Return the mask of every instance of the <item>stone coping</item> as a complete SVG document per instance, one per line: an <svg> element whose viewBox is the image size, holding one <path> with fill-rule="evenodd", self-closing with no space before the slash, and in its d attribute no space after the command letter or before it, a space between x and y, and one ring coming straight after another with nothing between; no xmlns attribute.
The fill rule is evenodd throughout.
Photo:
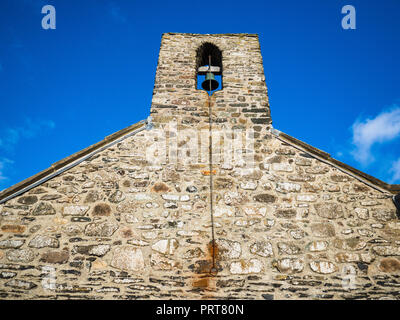
<svg viewBox="0 0 400 320"><path fill-rule="evenodd" d="M130 133L146 125L145 121L143 119L142 121L127 127L106 137L102 140L57 162L53 163L50 167L20 182L0 192L0 201L22 190L31 186L35 183L49 176L62 169L85 156L91 153L95 152L99 150L105 146Z"/></svg>
<svg viewBox="0 0 400 320"><path fill-rule="evenodd" d="M306 143L295 138L285 133L279 131L279 133L275 135L290 143L298 146L311 154L323 159L335 166L341 168L345 171L351 172L353 174L361 178L366 180L372 184L385 190L391 193L396 194L400 192L400 184L389 184L382 181L353 167L331 157L331 155Z"/></svg>
<svg viewBox="0 0 400 320"><path fill-rule="evenodd" d="M197 36L195 37L202 36L214 36L218 37L225 36L236 36L241 37L245 36L252 37L257 37L258 39L258 34L244 33L232 33L214 34L207 34L189 33L184 33L172 32L168 32L166 33L161 34L164 35L174 35L193 36Z"/></svg>

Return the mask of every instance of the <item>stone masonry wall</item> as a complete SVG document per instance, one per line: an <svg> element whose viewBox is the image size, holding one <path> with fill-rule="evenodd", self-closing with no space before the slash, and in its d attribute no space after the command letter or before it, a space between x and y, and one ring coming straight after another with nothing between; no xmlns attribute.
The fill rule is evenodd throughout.
<svg viewBox="0 0 400 320"><path fill-rule="evenodd" d="M229 129L243 129L246 139L241 151L250 157L245 161L227 161L226 157L215 157L210 171L206 149L200 149L206 160L189 158L184 145L195 145L198 137L190 138L183 134L187 128L199 130L208 127L204 104L207 94L194 89L193 70L187 72L187 79L180 78L186 69L178 70L168 64L167 52L176 52L176 59L192 63L193 51L207 36L165 34L161 48L152 108L155 127L130 137L27 192L0 205L0 298L6 299L309 299L398 299L400 280L400 226L390 194L379 191L300 150L283 142L269 132L269 108L260 124L252 119L254 114L245 112L246 108L268 108L263 72L257 37L251 36L225 35L212 38L223 49L225 89L213 95L213 118L227 121L214 121L213 131L225 134L224 141L239 135ZM170 143L174 140L181 153L163 155L160 140L164 135ZM212 229L210 209L210 174L213 178L214 224L216 247L212 246ZM241 61L250 61L244 67L229 63L246 52ZM212 256L216 257L217 274L210 274ZM183 84L181 89L176 82L168 87L167 75ZM217 156L219 140L215 137L212 151ZM177 132L168 126L171 121L177 121ZM175 106L170 108L155 107L158 104ZM187 52L181 41L193 48ZM254 76L247 75L248 68L253 68ZM234 81L248 76L243 83ZM264 84L251 84L250 79ZM247 104L242 106L231 106L239 103Z"/></svg>
<svg viewBox="0 0 400 320"><path fill-rule="evenodd" d="M400 226L389 196L373 189L269 135L259 140L263 151L257 167L253 170L215 164L214 188L215 206L214 224L216 233L218 275L210 276L212 248L209 202L209 174L198 165L190 165L181 169L168 165L154 165L146 160L144 149L153 143L145 131L107 150L63 174L0 206L1 213L0 262L0 296L7 299L23 298L138 299L174 298L178 299L229 298L261 299L310 298L397 298L399 282Z"/></svg>

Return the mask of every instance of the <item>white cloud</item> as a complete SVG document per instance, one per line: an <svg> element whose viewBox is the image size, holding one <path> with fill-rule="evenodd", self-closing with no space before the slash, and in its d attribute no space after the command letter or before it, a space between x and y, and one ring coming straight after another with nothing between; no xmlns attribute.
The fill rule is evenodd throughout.
<svg viewBox="0 0 400 320"><path fill-rule="evenodd" d="M7 178L4 173L6 166L13 164L13 161L9 159L5 158L0 158L0 181L4 180L8 179Z"/></svg>
<svg viewBox="0 0 400 320"><path fill-rule="evenodd" d="M393 183L400 182L400 157L398 160L392 163L392 168L391 166L390 172L394 174L393 175L391 179L390 183Z"/></svg>
<svg viewBox="0 0 400 320"><path fill-rule="evenodd" d="M6 128L2 130L0 138L0 150L3 149L8 152L13 150L15 146L19 143L21 139L29 139L33 138L37 136L44 131L55 128L55 124L53 121L40 119L33 120L29 118L26 118L22 126Z"/></svg>
<svg viewBox="0 0 400 320"><path fill-rule="evenodd" d="M352 141L356 148L352 153L353 157L359 162L364 165L368 165L374 161L374 157L371 153L371 149L373 145L390 141L400 136L400 107L396 105L392 109L382 112L373 119L367 119L363 121L358 120L352 125L353 137Z"/></svg>

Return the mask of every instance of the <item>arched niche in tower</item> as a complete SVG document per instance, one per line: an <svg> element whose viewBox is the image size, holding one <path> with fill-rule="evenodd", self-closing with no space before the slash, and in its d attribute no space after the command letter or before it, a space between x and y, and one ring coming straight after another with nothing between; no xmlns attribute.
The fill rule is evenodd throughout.
<svg viewBox="0 0 400 320"><path fill-rule="evenodd" d="M215 45L209 42L205 42L197 49L196 56L196 88L200 90L206 90L211 94L216 91L222 90L223 86L222 73L223 70L222 65L222 53L220 49Z"/></svg>

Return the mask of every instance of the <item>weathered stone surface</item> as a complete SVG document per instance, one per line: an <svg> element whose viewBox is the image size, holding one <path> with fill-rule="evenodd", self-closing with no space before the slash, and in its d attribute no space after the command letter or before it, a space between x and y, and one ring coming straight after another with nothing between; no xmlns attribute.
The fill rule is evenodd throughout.
<svg viewBox="0 0 400 320"><path fill-rule="evenodd" d="M104 261L100 259L96 259L91 265L91 270L103 270L107 268L108 264Z"/></svg>
<svg viewBox="0 0 400 320"><path fill-rule="evenodd" d="M67 206L63 208L63 215L66 216L84 216L87 211L89 210L89 206L77 205L73 205L71 206Z"/></svg>
<svg viewBox="0 0 400 320"><path fill-rule="evenodd" d="M35 283L27 281L21 280L13 279L5 283L5 286L17 289L28 290L30 290L38 286Z"/></svg>
<svg viewBox="0 0 400 320"><path fill-rule="evenodd" d="M101 244L97 245L78 246L74 246L74 247L73 251L76 253L90 255L101 257L103 256L110 250L111 246L107 244Z"/></svg>
<svg viewBox="0 0 400 320"><path fill-rule="evenodd" d="M263 268L263 264L260 260L256 259L252 259L248 260L243 260L236 262L232 262L230 266L230 270L231 274L247 274L258 273L262 272Z"/></svg>
<svg viewBox="0 0 400 320"><path fill-rule="evenodd" d="M301 187L299 184L287 182L278 182L276 186L276 191L284 193L293 192L299 192L301 188Z"/></svg>
<svg viewBox="0 0 400 320"><path fill-rule="evenodd" d="M133 223L135 223L139 221L135 214L133 213L126 213L125 216L125 221L130 224Z"/></svg>
<svg viewBox="0 0 400 320"><path fill-rule="evenodd" d="M133 196L134 200L139 201L149 201L153 200L153 197L150 195L143 193L138 193Z"/></svg>
<svg viewBox="0 0 400 320"><path fill-rule="evenodd" d="M62 231L64 232L69 236L75 236L80 234L84 231L82 229L79 225L73 224L68 224L62 227Z"/></svg>
<svg viewBox="0 0 400 320"><path fill-rule="evenodd" d="M244 194L237 192L233 192L229 191L224 194L224 201L226 205L237 205L242 203L246 201Z"/></svg>
<svg viewBox="0 0 400 320"><path fill-rule="evenodd" d="M273 261L273 266L277 268L281 273L292 274L301 272L304 268L304 264L303 260L296 258L285 258L277 260Z"/></svg>
<svg viewBox="0 0 400 320"><path fill-rule="evenodd" d="M50 236L44 235L37 235L29 242L28 246L32 248L41 248L48 247L55 248L59 247L59 241L55 238Z"/></svg>
<svg viewBox="0 0 400 320"><path fill-rule="evenodd" d="M297 158L295 162L296 165L303 166L311 166L312 164L312 163L311 159L301 158Z"/></svg>
<svg viewBox="0 0 400 320"><path fill-rule="evenodd" d="M326 241L322 241L316 240L311 242L307 245L307 249L312 252L317 252L326 251L328 247L328 242Z"/></svg>
<svg viewBox="0 0 400 320"><path fill-rule="evenodd" d="M0 272L0 279L9 279L14 277L18 274L15 272L11 272L4 271Z"/></svg>
<svg viewBox="0 0 400 320"><path fill-rule="evenodd" d="M108 237L112 236L117 229L118 229L118 225L114 223L103 221L105 222L99 222L89 223L86 227L84 231L85 235L87 236L91 236Z"/></svg>
<svg viewBox="0 0 400 320"><path fill-rule="evenodd" d="M317 201L318 197L317 195L313 194L300 194L296 196L296 200L300 202L313 202Z"/></svg>
<svg viewBox="0 0 400 320"><path fill-rule="evenodd" d="M109 216L111 213L111 208L108 204L104 203L99 203L101 204L96 204L93 209L92 214L94 216Z"/></svg>
<svg viewBox="0 0 400 320"><path fill-rule="evenodd" d="M99 191L95 190L90 190L87 194L84 201L85 204L89 203L93 203L101 199L101 196ZM83 188L85 188L84 185Z"/></svg>
<svg viewBox="0 0 400 320"><path fill-rule="evenodd" d="M327 165L319 164L312 167L306 168L306 173L317 174L324 174L328 172L329 172L329 167Z"/></svg>
<svg viewBox="0 0 400 320"><path fill-rule="evenodd" d="M178 207L178 205L174 202L168 202L164 203L164 208L169 209L177 209Z"/></svg>
<svg viewBox="0 0 400 320"><path fill-rule="evenodd" d="M186 189L186 191L190 193L194 193L198 191L197 187L195 186L188 186ZM170 190L166 190L164 191L168 191Z"/></svg>
<svg viewBox="0 0 400 320"><path fill-rule="evenodd" d="M179 244L177 240L175 239L162 239L164 240L160 240L153 244L152 249L160 253L165 254L173 255L176 249L178 248Z"/></svg>
<svg viewBox="0 0 400 320"><path fill-rule="evenodd" d="M353 238L341 239L335 239L334 242L334 246L339 249L353 251L360 250L365 248L367 243L358 238L354 237Z"/></svg>
<svg viewBox="0 0 400 320"><path fill-rule="evenodd" d="M245 182L242 182L240 185L241 188L245 190L255 190L257 187L257 182L249 181Z"/></svg>
<svg viewBox="0 0 400 320"><path fill-rule="evenodd" d="M347 262L361 262L370 263L375 260L375 256L369 252L365 253L347 252L342 252L335 254L335 261L340 263Z"/></svg>
<svg viewBox="0 0 400 320"><path fill-rule="evenodd" d="M125 194L121 191L120 190L116 190L109 198L108 200L112 203L118 203L122 201L126 198Z"/></svg>
<svg viewBox="0 0 400 320"><path fill-rule="evenodd" d="M319 216L324 218L331 219L335 219L343 217L344 214L342 206L338 204L334 203L323 203L321 204L315 204L314 206L316 211Z"/></svg>
<svg viewBox="0 0 400 320"><path fill-rule="evenodd" d="M171 270L175 268L180 268L180 265L178 261L170 259L156 252L151 254L150 261L151 266L156 270Z"/></svg>
<svg viewBox="0 0 400 320"><path fill-rule="evenodd" d="M243 209L244 213L248 216L255 216L253 215L265 216L267 212L267 208L265 207L250 207L247 206L243 207Z"/></svg>
<svg viewBox="0 0 400 320"><path fill-rule="evenodd" d="M0 248L3 249L9 249L11 248L16 249L21 247L25 242L25 240L21 239L9 239L5 240L1 240L0 243Z"/></svg>
<svg viewBox="0 0 400 320"><path fill-rule="evenodd" d="M400 256L400 247L388 245L383 245L385 246L373 246L372 249L375 253L381 256Z"/></svg>
<svg viewBox="0 0 400 320"><path fill-rule="evenodd" d="M375 219L379 221L386 222L391 220L396 219L396 214L394 209L385 209L379 208L381 209L375 209L372 211L372 215Z"/></svg>
<svg viewBox="0 0 400 320"><path fill-rule="evenodd" d="M330 177L332 181L337 182L346 182L351 180L351 177L346 175L332 174Z"/></svg>
<svg viewBox="0 0 400 320"><path fill-rule="evenodd" d="M38 200L37 196L27 195L29 196L23 196L18 199L18 203L29 205L31 205L37 202Z"/></svg>
<svg viewBox="0 0 400 320"><path fill-rule="evenodd" d="M328 261L311 261L309 264L312 271L322 274L328 274L333 273L337 271L337 268L332 262Z"/></svg>
<svg viewBox="0 0 400 320"><path fill-rule="evenodd" d="M169 192L170 190L170 189L166 184L161 182L156 182L151 189L154 192L160 193L163 192ZM192 188L188 187L189 189L190 190L194 190L192 186ZM196 191L187 191L190 192L194 192Z"/></svg>
<svg viewBox="0 0 400 320"><path fill-rule="evenodd" d="M220 217L225 215L226 216L233 216L235 213L235 209L230 206L221 205L214 207L214 216L216 217Z"/></svg>
<svg viewBox="0 0 400 320"><path fill-rule="evenodd" d="M35 253L33 250L29 249L14 249L16 250L11 250L7 252L6 256L8 260L12 262L23 263L27 263L33 261L35 257Z"/></svg>
<svg viewBox="0 0 400 320"><path fill-rule="evenodd" d="M162 180L165 182L171 181L172 182L178 182L180 179L180 174L175 171L175 170L167 168L167 169L163 171Z"/></svg>
<svg viewBox="0 0 400 320"><path fill-rule="evenodd" d="M69 256L69 251L67 250L61 250L59 251L48 251L43 254L40 259L41 262L56 264L62 264L68 262Z"/></svg>
<svg viewBox="0 0 400 320"><path fill-rule="evenodd" d="M275 153L279 155L295 155L295 151L293 149L289 148L279 148L275 150Z"/></svg>
<svg viewBox="0 0 400 320"><path fill-rule="evenodd" d="M301 248L297 246L294 243L280 242L277 244L278 250L280 255L295 255L300 253L301 252Z"/></svg>
<svg viewBox="0 0 400 320"><path fill-rule="evenodd" d="M369 218L369 210L365 208L355 208L354 210L357 215L357 217L361 219L366 220Z"/></svg>
<svg viewBox="0 0 400 320"><path fill-rule="evenodd" d="M111 262L111 266L118 269L129 271L140 271L145 267L143 255L141 249L129 246L125 246L123 247L119 247L115 248L113 252L113 256Z"/></svg>
<svg viewBox="0 0 400 320"><path fill-rule="evenodd" d="M310 175L304 174L299 174L295 175L288 175L288 179L291 181L300 182L314 181L315 179L315 177Z"/></svg>
<svg viewBox="0 0 400 320"><path fill-rule="evenodd" d="M163 194L162 197L164 200L173 201L179 201L179 197L180 199L179 195L167 194Z"/></svg>
<svg viewBox="0 0 400 320"><path fill-rule="evenodd" d="M275 212L275 215L280 218L289 219L295 218L297 214L297 211L294 209L280 209Z"/></svg>
<svg viewBox="0 0 400 320"><path fill-rule="evenodd" d="M298 229L294 229L296 230L290 230L289 233L291 237L297 240L303 239L307 234L304 230Z"/></svg>
<svg viewBox="0 0 400 320"><path fill-rule="evenodd" d="M257 255L264 257L270 257L274 255L272 245L270 242L262 241L257 241L250 246L250 252Z"/></svg>
<svg viewBox="0 0 400 320"><path fill-rule="evenodd" d="M254 196L254 200L258 202L267 203L272 203L276 201L276 196L275 196L271 194L259 194Z"/></svg>
<svg viewBox="0 0 400 320"><path fill-rule="evenodd" d="M386 272L391 273L400 272L400 262L398 259L390 258L385 258L380 261L379 268L382 272Z"/></svg>
<svg viewBox="0 0 400 320"><path fill-rule="evenodd" d="M32 213L32 214L36 216L45 215L53 215L57 212L56 211L53 206L49 203L45 202L40 202L35 208Z"/></svg>
<svg viewBox="0 0 400 320"><path fill-rule="evenodd" d="M45 201L49 201L56 200L62 198L62 195L58 194L48 194L44 195L39 199Z"/></svg>
<svg viewBox="0 0 400 320"><path fill-rule="evenodd" d="M218 255L219 259L223 260L230 259L236 259L240 257L241 255L241 246L239 242L225 239L218 239L216 242L218 249Z"/></svg>
<svg viewBox="0 0 400 320"><path fill-rule="evenodd" d="M232 187L233 183L232 179L226 178L216 178L214 182L214 188L217 190L221 190L228 189Z"/></svg>
<svg viewBox="0 0 400 320"><path fill-rule="evenodd" d="M150 245L150 243L146 241L135 239L131 239L126 242L129 244L131 244L135 246L146 246Z"/></svg>
<svg viewBox="0 0 400 320"><path fill-rule="evenodd" d="M335 236L335 230L334 226L330 223L318 223L311 225L311 227L312 235L318 237L331 237Z"/></svg>
<svg viewBox="0 0 400 320"><path fill-rule="evenodd" d="M190 196L188 195L184 195L180 196L180 197L179 201L184 202L186 202L190 200Z"/></svg>
<svg viewBox="0 0 400 320"><path fill-rule="evenodd" d="M272 163L272 167L271 165L272 170L280 172L291 172L293 171L293 167L289 164L285 163Z"/></svg>
<svg viewBox="0 0 400 320"><path fill-rule="evenodd" d="M16 234L24 233L26 227L22 225L4 225L0 227L3 232L12 233L18 233Z"/></svg>

